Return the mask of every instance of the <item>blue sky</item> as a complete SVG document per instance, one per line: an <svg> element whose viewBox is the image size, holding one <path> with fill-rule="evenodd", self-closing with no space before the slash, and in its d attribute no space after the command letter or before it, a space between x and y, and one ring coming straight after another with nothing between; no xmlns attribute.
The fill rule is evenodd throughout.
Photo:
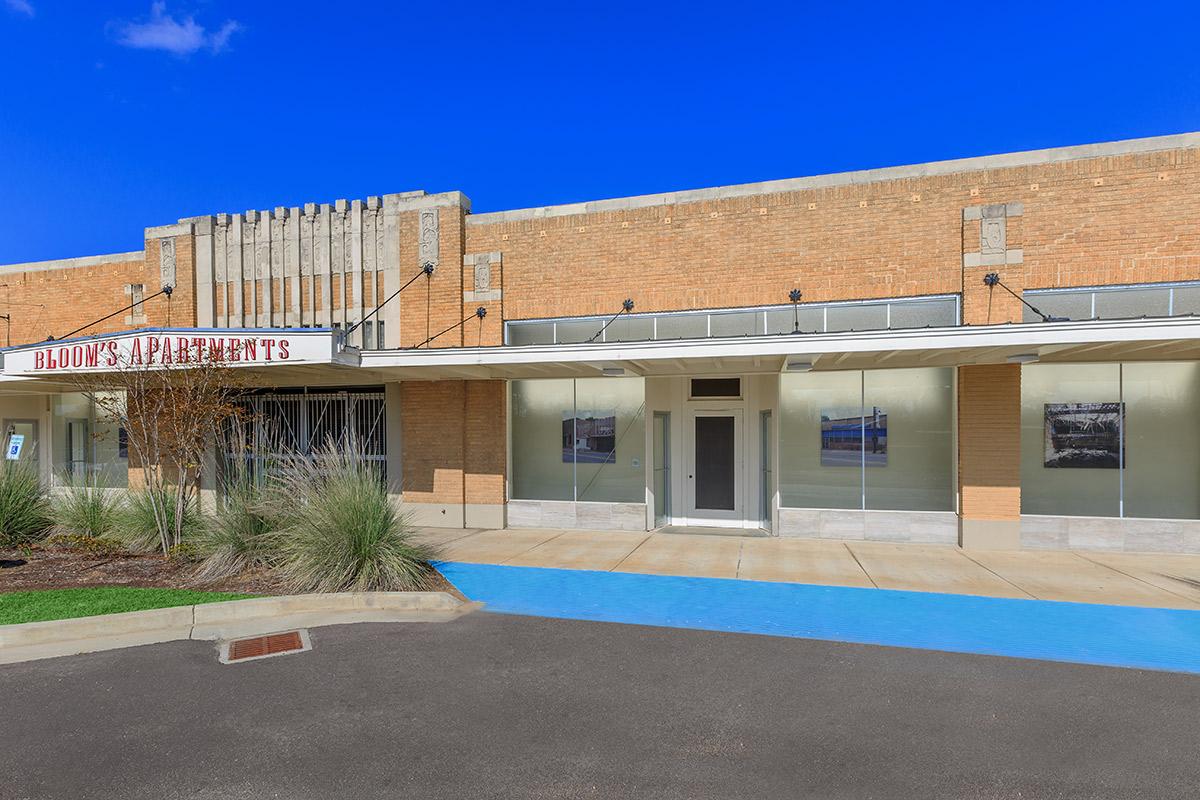
<svg viewBox="0 0 1200 800"><path fill-rule="evenodd" d="M1200 54L1193 38L1200 18L1195 3L1038 4L647 3L366 3L76 2L0 0L0 264L140 249L142 228L194 215L352 198L416 189L465 191L477 212L806 175L1035 148L1200 130Z"/></svg>

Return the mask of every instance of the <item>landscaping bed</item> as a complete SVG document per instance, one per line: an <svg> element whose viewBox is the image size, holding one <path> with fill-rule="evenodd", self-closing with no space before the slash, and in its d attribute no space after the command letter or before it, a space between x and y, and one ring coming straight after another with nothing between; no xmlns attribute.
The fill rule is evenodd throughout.
<svg viewBox="0 0 1200 800"><path fill-rule="evenodd" d="M198 581L193 577L197 566L190 560L165 558L159 554L135 554L125 553L98 555L40 545L16 550L0 550L0 578L0 604L4 603L5 594L13 592L104 587L137 587L231 593L242 595L291 595L282 580L265 569L253 569L234 576L212 581ZM461 594L439 574L435 574L427 590L448 592L460 598Z"/></svg>
<svg viewBox="0 0 1200 800"><path fill-rule="evenodd" d="M211 582L198 582L192 576L197 566L191 561L164 558L161 554L141 554L121 553L100 555L42 546L17 550L0 551L0 562L13 565L0 568L0 592L32 590L109 586L197 589L263 595L288 594L280 580L271 576L266 570L253 571Z"/></svg>
<svg viewBox="0 0 1200 800"><path fill-rule="evenodd" d="M0 610L31 601L62 608L47 619L129 610L135 597L177 604L191 604L181 592L220 593L242 596L357 591L444 591L462 597L433 567L439 549L421 540L404 511L396 506L378 472L356 452L332 447L308 456L294 455L267 477L254 477L244 465L226 476L220 502L206 510L171 484L113 493L84 482L72 483L65 477L52 493L29 464L0 461ZM165 591L70 595L81 602L60 603L62 590L107 588ZM117 603L99 602L101 597L124 597ZM86 601L88 596L98 600L94 610ZM5 597L16 592L41 594Z"/></svg>

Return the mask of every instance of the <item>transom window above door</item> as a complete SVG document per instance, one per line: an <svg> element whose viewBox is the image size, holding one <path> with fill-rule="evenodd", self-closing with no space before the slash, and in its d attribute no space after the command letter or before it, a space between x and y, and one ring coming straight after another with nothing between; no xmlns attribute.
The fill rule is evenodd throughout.
<svg viewBox="0 0 1200 800"><path fill-rule="evenodd" d="M723 377L721 378L691 378L690 383L690 397L695 400L720 399L741 399L741 379L737 377Z"/></svg>

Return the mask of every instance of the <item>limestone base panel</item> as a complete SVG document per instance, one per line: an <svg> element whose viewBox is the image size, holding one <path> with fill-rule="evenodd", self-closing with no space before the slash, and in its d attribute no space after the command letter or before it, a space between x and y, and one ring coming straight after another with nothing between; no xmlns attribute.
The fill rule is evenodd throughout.
<svg viewBox="0 0 1200 800"><path fill-rule="evenodd" d="M642 531L647 530L645 503L614 503L524 500L510 500L507 506L508 528L533 528Z"/></svg>
<svg viewBox="0 0 1200 800"><path fill-rule="evenodd" d="M835 539L898 542L912 542L953 545L958 543L958 516L951 512L873 511L830 509L812 509L780 508L777 536L789 538Z"/></svg>
<svg viewBox="0 0 1200 800"><path fill-rule="evenodd" d="M1060 516L1022 515L1020 522L1020 544L1023 549L1087 550L1120 552L1200 553L1200 520Z"/></svg>

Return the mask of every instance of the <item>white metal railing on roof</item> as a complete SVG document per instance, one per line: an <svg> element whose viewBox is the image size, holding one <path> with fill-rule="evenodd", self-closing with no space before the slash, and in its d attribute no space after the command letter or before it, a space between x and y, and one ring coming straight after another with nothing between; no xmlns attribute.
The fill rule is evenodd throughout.
<svg viewBox="0 0 1200 800"><path fill-rule="evenodd" d="M1053 289L1030 289L1023 292L1025 299L1044 314L1076 321L1099 319L1121 319L1183 316L1200 314L1200 281ZM1023 322L1041 322L1042 318L1029 308L1025 308Z"/></svg>
<svg viewBox="0 0 1200 800"><path fill-rule="evenodd" d="M829 332L952 327L959 324L959 295L942 295L916 298L801 304L797 306L780 305L708 310L623 314L605 327L611 316L585 316L506 321L505 326L505 344L510 346L582 343L593 340L599 342L667 341L672 340L761 336L795 332L824 333Z"/></svg>

